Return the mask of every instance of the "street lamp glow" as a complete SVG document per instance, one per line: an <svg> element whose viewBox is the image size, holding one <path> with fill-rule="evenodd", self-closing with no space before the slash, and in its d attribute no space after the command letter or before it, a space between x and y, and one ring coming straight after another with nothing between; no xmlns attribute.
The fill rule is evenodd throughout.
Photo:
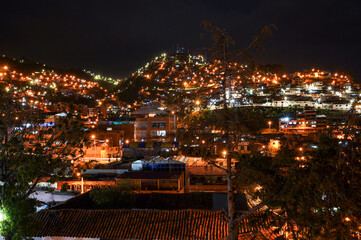
<svg viewBox="0 0 361 240"><path fill-rule="evenodd" d="M196 100L195 103L196 105L200 105L200 101L198 100Z"/></svg>
<svg viewBox="0 0 361 240"><path fill-rule="evenodd" d="M227 151L225 149L222 153L224 157L227 155Z"/></svg>
<svg viewBox="0 0 361 240"><path fill-rule="evenodd" d="M91 138L94 139L95 139L95 135L92 135Z"/></svg>

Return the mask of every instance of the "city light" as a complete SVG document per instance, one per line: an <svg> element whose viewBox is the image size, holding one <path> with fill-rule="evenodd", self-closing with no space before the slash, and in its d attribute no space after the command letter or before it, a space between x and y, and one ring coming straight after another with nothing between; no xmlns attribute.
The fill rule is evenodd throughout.
<svg viewBox="0 0 361 240"><path fill-rule="evenodd" d="M326 38L323 29L329 28L323 18L333 13L332 4L323 12L321 4L300 4L299 10L316 9L296 16L302 23L312 19L318 31L305 32L305 28L287 28L291 23L287 17L294 10L285 6L277 16L284 32L277 36L275 50L281 45L300 54L285 55L280 62L286 66L273 62L280 54L273 50L265 57L252 57L258 48L273 47L267 38L276 28L271 24L257 33L258 21L247 21L247 34L238 33L234 21L225 21L230 26L218 26L214 23L203 21L201 30L208 39L192 46L193 35L183 29L190 21L180 21L176 24L166 15L200 17L180 5L169 9L158 4L138 4L130 12L124 3L109 10L108 3L95 10L99 16L92 23L90 15L82 15L82 22L89 23L90 28L81 28L76 24L51 39L51 46L38 39L50 39L44 32L31 29L57 29L66 23L62 18L41 18L43 11L58 17L63 13L44 4L39 11L16 11L14 7L3 5L7 13L8 22L15 22L24 37L11 41L16 35L4 34L3 52L26 57L22 59L0 55L0 114L1 118L0 157L2 161L2 204L0 214L5 238L60 237L63 229L74 229L68 237L128 239L239 239L243 237L267 237L271 231L277 240L311 236L317 239L334 232L342 238L357 238L360 234L358 184L361 180L361 174L358 168L361 154L361 86L357 66L361 54L346 54L351 48L345 44L347 39L356 39L359 32L347 25L355 17L353 4L336 4L342 17L327 18L334 29ZM236 19L244 4L239 3L212 10L209 19L226 9L229 19ZM119 16L138 16L136 11L151 13L126 22L126 29L121 28L106 14L117 12ZM251 9L252 16L263 22L268 15L261 16L267 6L259 10ZM299 35L308 39L295 47L286 40ZM211 197L220 206L227 206L223 211L214 211ZM325 43L316 51L306 50L321 40ZM50 205L76 196L71 200L48 210ZM336 36L340 31L351 32L344 40ZM74 4L74 14L84 8L84 4ZM148 57L160 49L169 49L169 52ZM34 51L21 53L23 46L32 46ZM27 59L49 59L48 64ZM22 204L31 212L22 215ZM32 225L42 227L37 234ZM166 19L165 24L159 24L159 19ZM186 43L188 50L177 43ZM82 209L69 212L74 206ZM241 35L247 38L237 43ZM345 67L340 63L355 63ZM4 224L16 219L16 224ZM132 218L136 224L126 224ZM253 30L256 35L247 37ZM157 7L165 11L154 11Z"/></svg>

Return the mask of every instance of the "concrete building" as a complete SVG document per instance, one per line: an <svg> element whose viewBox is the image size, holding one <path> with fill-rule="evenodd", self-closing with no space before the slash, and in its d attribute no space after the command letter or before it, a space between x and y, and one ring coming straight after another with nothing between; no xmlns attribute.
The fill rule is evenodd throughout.
<svg viewBox="0 0 361 240"><path fill-rule="evenodd" d="M281 118L279 121L279 131L288 134L301 134L306 135L310 133L315 133L320 130L324 129L326 126L326 116L322 115L317 115L317 114L314 108L306 107L303 112L298 112L296 118L293 119L288 117Z"/></svg>
<svg viewBox="0 0 361 240"><path fill-rule="evenodd" d="M135 141L174 141L176 133L177 126L176 119L176 115L169 113L154 106L145 106L134 112L131 114L137 119L135 120L134 135Z"/></svg>

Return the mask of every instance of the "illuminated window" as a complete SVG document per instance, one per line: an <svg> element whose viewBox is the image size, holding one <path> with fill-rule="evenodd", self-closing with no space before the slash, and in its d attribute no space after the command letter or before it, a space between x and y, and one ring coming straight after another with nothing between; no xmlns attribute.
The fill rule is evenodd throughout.
<svg viewBox="0 0 361 240"><path fill-rule="evenodd" d="M152 132L152 136L166 136L166 131L164 130L153 130Z"/></svg>

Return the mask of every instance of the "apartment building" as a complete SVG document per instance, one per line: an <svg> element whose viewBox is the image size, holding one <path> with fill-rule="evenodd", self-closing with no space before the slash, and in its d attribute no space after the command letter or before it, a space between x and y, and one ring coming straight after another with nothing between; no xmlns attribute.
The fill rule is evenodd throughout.
<svg viewBox="0 0 361 240"><path fill-rule="evenodd" d="M135 122L134 131L134 135L135 141L174 141L175 139L176 131L177 127L176 122L176 115L164 111L152 106L153 107L144 107L132 113L132 115L136 118Z"/></svg>
<svg viewBox="0 0 361 240"><path fill-rule="evenodd" d="M293 119L288 117L281 118L279 122L279 131L283 132L287 134L302 134L306 135L310 133L315 133L320 130L324 129L326 126L326 120L327 120L325 115L317 115L317 114L314 108L309 107L305 107L303 112L297 112L297 116Z"/></svg>

